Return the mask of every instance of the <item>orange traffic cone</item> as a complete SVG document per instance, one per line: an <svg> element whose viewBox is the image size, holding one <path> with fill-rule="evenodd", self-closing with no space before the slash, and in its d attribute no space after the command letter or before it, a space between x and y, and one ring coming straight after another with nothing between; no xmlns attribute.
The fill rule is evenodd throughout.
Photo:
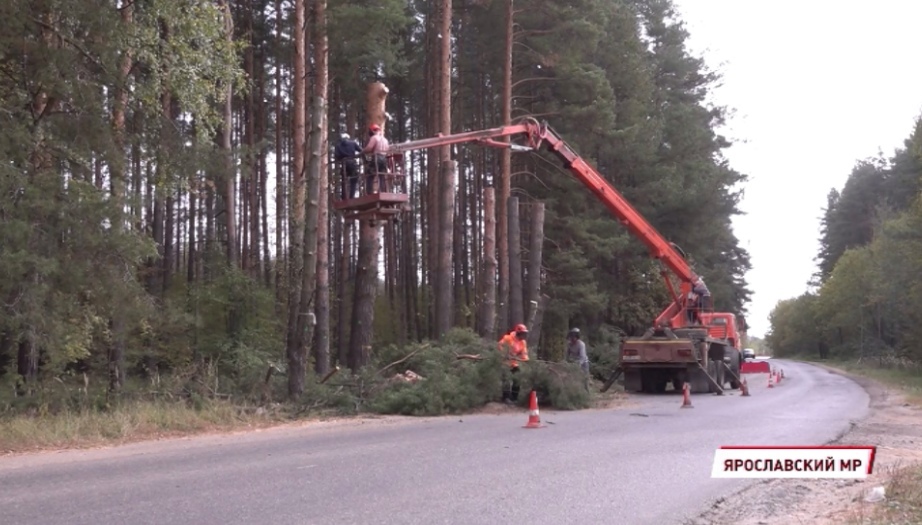
<svg viewBox="0 0 922 525"><path fill-rule="evenodd" d="M690 390L689 385L686 381L683 385L683 403L680 408L693 408L690 398Z"/></svg>
<svg viewBox="0 0 922 525"><path fill-rule="evenodd" d="M527 424L523 428L544 428L540 421L536 392L532 389L530 397L530 401L529 418Z"/></svg>
<svg viewBox="0 0 922 525"><path fill-rule="evenodd" d="M778 371L776 371L775 379L775 383L780 385L782 376L781 375L780 370Z"/></svg>
<svg viewBox="0 0 922 525"><path fill-rule="evenodd" d="M750 395L748 388L748 385L745 378L743 378L741 382L741 396L744 397L749 397Z"/></svg>
<svg viewBox="0 0 922 525"><path fill-rule="evenodd" d="M769 375L768 376L768 388L774 388L773 380L773 376L774 372L770 371Z"/></svg>

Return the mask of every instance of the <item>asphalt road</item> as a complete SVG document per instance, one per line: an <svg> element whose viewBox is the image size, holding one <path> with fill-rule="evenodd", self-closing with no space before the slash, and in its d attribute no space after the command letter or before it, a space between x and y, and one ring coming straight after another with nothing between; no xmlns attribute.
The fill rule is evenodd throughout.
<svg viewBox="0 0 922 525"><path fill-rule="evenodd" d="M752 397L692 395L693 409L680 409L681 397L674 394L637 396L636 404L625 409L570 412L541 411L543 429L523 429L527 413L419 419L396 419L313 425L251 433L146 443L101 450L52 453L0 458L0 523L23 525L192 524L383 524L576 523L677 524L707 508L716 498L729 496L753 481L709 478L715 449L721 445L806 445L828 443L868 413L868 395L851 380L808 365L779 361L787 377L779 387L768 390L765 375L749 375Z"/></svg>

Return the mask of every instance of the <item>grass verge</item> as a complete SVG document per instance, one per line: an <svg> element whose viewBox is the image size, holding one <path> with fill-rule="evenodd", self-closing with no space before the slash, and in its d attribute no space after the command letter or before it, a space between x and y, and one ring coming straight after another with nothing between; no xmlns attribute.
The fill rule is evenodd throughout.
<svg viewBox="0 0 922 525"><path fill-rule="evenodd" d="M886 501L874 504L862 503L849 521L850 525L906 525L922 523L922 465L917 464L905 465L896 464L889 467L884 485ZM873 360L811 360L807 361L838 369L847 373L875 380L903 394L907 403L922 409L922 367L910 365L893 366L883 365Z"/></svg>
<svg viewBox="0 0 922 525"><path fill-rule="evenodd" d="M5 454L68 448L81 448L128 443L134 441L191 435L216 431L263 428L281 423L288 419L284 413L236 405L226 401L207 401L194 408L183 402L145 401L138 400L123 403L105 411L90 409L61 411L53 414L37 415L20 414L4 417L0 422L0 453Z"/></svg>
<svg viewBox="0 0 922 525"><path fill-rule="evenodd" d="M916 525L922 522L922 465L902 466L896 465L889 474L889 479L885 485L885 502L873 504L863 503L852 515L847 521L848 525Z"/></svg>

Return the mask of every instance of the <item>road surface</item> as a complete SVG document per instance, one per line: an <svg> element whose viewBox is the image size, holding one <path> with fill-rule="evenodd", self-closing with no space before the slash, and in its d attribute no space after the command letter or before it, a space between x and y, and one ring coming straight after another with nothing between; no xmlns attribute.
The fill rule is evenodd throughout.
<svg viewBox="0 0 922 525"><path fill-rule="evenodd" d="M721 445L804 445L828 443L868 413L869 396L853 381L809 365L777 361L787 376L781 385L769 391L765 374L749 375L752 397L692 395L693 409L680 409L681 397L675 394L637 396L637 403L625 409L568 412L540 411L544 429L523 429L527 413L418 419L390 418L372 421L309 425L251 433L145 443L102 450L50 453L0 458L0 522L20 525L193 524L394 524L565 523L678 524L706 509L713 501L745 487L751 480L710 479L714 450Z"/></svg>

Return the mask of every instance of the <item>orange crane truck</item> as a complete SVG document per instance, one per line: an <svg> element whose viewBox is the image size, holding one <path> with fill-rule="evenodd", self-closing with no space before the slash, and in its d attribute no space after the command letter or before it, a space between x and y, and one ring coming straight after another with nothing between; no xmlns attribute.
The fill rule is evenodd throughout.
<svg viewBox="0 0 922 525"><path fill-rule="evenodd" d="M471 143L500 148L511 148L515 151L539 151L542 147L557 157L566 169L592 193L617 219L632 234L646 245L651 256L662 264L664 280L672 301L655 319L643 335L625 338L621 341L619 365L608 381L608 386L623 372L625 391L654 393L663 392L671 382L674 390L681 390L687 382L691 393L722 393L728 384L731 389L739 388L741 359L741 331L734 313L711 311L692 299L692 287L698 278L679 247L665 239L610 183L582 158L549 126L532 118L524 118L513 124L495 128L434 137L390 145L388 166L396 172L384 175L401 177L404 152L453 144ZM366 195L354 200L335 203L335 208L351 213L352 217L370 216L387 217L406 209L407 195L395 192ZM501 137L520 138L523 143L496 141Z"/></svg>

